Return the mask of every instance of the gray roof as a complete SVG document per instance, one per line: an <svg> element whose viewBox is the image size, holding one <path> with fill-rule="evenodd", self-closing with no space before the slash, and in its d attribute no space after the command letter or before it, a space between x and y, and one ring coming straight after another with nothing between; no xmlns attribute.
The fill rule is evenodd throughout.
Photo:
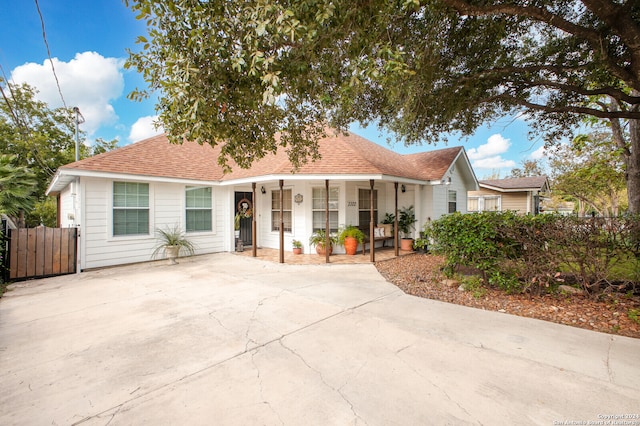
<svg viewBox="0 0 640 426"><path fill-rule="evenodd" d="M542 191L548 190L548 178L545 176L531 176L533 177L514 178L487 180L480 180L478 186L491 189L506 192L533 190Z"/></svg>

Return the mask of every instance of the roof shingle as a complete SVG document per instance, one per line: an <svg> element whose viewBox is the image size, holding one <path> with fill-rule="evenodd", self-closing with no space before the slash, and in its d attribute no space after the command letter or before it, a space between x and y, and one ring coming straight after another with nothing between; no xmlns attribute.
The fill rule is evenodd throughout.
<svg viewBox="0 0 640 426"><path fill-rule="evenodd" d="M79 170L209 181L225 181L269 175L291 174L294 169L284 149L279 149L276 154L269 154L263 158L254 162L250 169L242 169L230 162L233 171L225 176L217 161L220 151L220 146L212 147L208 144L200 145L194 142L185 142L181 145L170 144L165 135L159 135L118 149L63 166L63 170ZM330 131L327 136L319 141L319 152L323 158L301 166L294 174L323 175L383 175L422 180L436 180L441 178L461 151L463 147L456 147L408 155L401 155L355 134Z"/></svg>

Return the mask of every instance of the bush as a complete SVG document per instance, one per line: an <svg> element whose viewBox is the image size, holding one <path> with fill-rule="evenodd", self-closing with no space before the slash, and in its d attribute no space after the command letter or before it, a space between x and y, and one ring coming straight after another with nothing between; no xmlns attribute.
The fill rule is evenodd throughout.
<svg viewBox="0 0 640 426"><path fill-rule="evenodd" d="M508 292L530 291L539 293L553 287L567 279L579 284L588 292L596 294L612 286L619 290L636 289L640 280L640 218L631 216L616 218L582 218L553 215L524 216L509 212L484 212L463 215L458 213L445 216L433 223L428 232L434 243L433 249L446 256L446 272L452 273L461 266L476 268L482 272L485 281Z"/></svg>

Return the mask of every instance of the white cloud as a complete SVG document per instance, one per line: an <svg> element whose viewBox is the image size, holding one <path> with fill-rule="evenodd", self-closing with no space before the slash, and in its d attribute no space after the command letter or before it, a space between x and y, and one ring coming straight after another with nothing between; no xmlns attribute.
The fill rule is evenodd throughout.
<svg viewBox="0 0 640 426"><path fill-rule="evenodd" d="M120 97L124 88L124 78L122 72L123 64L122 60L115 58L106 58L95 52L78 53L68 62L63 62L56 58L52 59L63 96L68 107L77 106L85 119L82 129L87 131L90 136L102 125L115 123L118 118L113 107L110 102ZM16 67L13 71L11 77L13 82L19 84L24 82L36 88L39 92L37 96L39 100L46 102L51 108L62 107L62 102L49 60L45 60L42 64L29 63Z"/></svg>
<svg viewBox="0 0 640 426"><path fill-rule="evenodd" d="M477 148L472 148L468 150L468 156L472 162L472 167L479 169L496 169L513 167L517 164L513 161L504 159L500 154L506 153L511 145L510 140L503 137L499 134L494 134L489 137L486 144L481 145Z"/></svg>
<svg viewBox="0 0 640 426"><path fill-rule="evenodd" d="M468 157L473 160L482 159L486 158L507 152L511 144L509 140L504 138L499 134L494 134L489 137L487 143L479 146L478 148L472 148L468 150Z"/></svg>
<svg viewBox="0 0 640 426"><path fill-rule="evenodd" d="M532 152L529 157L533 160L540 160L546 157L546 151L544 146L541 146L541 147Z"/></svg>
<svg viewBox="0 0 640 426"><path fill-rule="evenodd" d="M163 128L160 124L156 129L156 124L157 116L147 116L139 118L132 126L128 139L133 142L134 142L150 137L160 134L164 132Z"/></svg>
<svg viewBox="0 0 640 426"><path fill-rule="evenodd" d="M516 166L516 162L512 160L507 160L498 155L499 156L494 156L476 160L472 164L472 168L483 169L493 169L508 168L512 168Z"/></svg>

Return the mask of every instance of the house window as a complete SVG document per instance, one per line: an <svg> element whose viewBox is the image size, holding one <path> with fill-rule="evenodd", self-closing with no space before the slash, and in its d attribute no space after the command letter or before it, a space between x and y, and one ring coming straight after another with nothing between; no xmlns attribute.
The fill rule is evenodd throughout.
<svg viewBox="0 0 640 426"><path fill-rule="evenodd" d="M371 193L370 189L359 189L358 199L359 201L358 205L359 207L359 226L361 227L366 226L368 230L370 222L370 199L371 201L370 193ZM378 191L374 189L373 194L374 200L374 224L378 224Z"/></svg>
<svg viewBox="0 0 640 426"><path fill-rule="evenodd" d="M484 197L484 211L499 211L501 206L500 205L500 196L486 196L488 197Z"/></svg>
<svg viewBox="0 0 640 426"><path fill-rule="evenodd" d="M453 190L449 190L448 193L448 213L453 213L457 211L457 192Z"/></svg>
<svg viewBox="0 0 640 426"><path fill-rule="evenodd" d="M113 182L113 236L132 235L138 235L149 234L149 185L144 183L118 182Z"/></svg>
<svg viewBox="0 0 640 426"><path fill-rule="evenodd" d="M468 203L467 210L470 212L495 211L500 211L501 207L501 196L483 196L477 197L468 197Z"/></svg>
<svg viewBox="0 0 640 426"><path fill-rule="evenodd" d="M467 211L470 212L476 212L480 211L479 208L479 197L469 197L468 200Z"/></svg>
<svg viewBox="0 0 640 426"><path fill-rule="evenodd" d="M326 208L325 188L317 187L319 188L313 188L312 195L313 231L324 230L326 225L326 218L325 214ZM329 187L329 226L330 232L337 232L338 228L339 196L339 187Z"/></svg>
<svg viewBox="0 0 640 426"><path fill-rule="evenodd" d="M187 187L185 192L186 200L186 232L193 232L212 231L212 187Z"/></svg>
<svg viewBox="0 0 640 426"><path fill-rule="evenodd" d="M292 232L292 189L283 189L283 195L284 200L283 207L283 228L284 232ZM272 231L280 231L280 190L274 190L271 192L272 196L271 211L272 223Z"/></svg>

